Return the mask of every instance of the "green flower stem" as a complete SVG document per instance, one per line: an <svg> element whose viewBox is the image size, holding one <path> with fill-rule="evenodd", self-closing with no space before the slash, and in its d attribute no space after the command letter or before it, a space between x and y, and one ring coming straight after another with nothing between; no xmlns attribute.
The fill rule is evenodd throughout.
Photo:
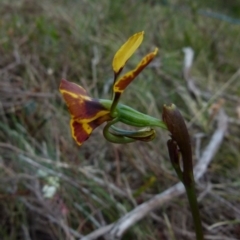
<svg viewBox="0 0 240 240"><path fill-rule="evenodd" d="M202 240L204 239L202 227L200 214L199 210L198 205L196 194L194 181L189 185L187 185L183 183L184 184L188 199L192 215L194 222L196 237L197 240Z"/></svg>
<svg viewBox="0 0 240 240"><path fill-rule="evenodd" d="M110 110L110 113L112 117L114 116L114 112L118 104L121 94L122 93L114 93L113 99Z"/></svg>
<svg viewBox="0 0 240 240"><path fill-rule="evenodd" d="M194 222L196 237L197 240L203 240L203 232L201 223L201 219L198 206L196 194L195 189L195 183L194 179L193 172L192 170L185 169L183 164L183 171L181 170L180 163L180 155L178 151L177 144L171 138L167 143L170 158L172 165L180 180L183 184L185 188L187 195L192 215ZM189 162L185 160L187 159L182 159L184 163Z"/></svg>

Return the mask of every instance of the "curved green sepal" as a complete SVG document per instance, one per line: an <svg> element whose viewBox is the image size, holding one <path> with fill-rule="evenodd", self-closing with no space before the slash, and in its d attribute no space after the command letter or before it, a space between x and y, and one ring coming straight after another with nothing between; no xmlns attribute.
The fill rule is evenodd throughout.
<svg viewBox="0 0 240 240"><path fill-rule="evenodd" d="M148 141L152 141L155 137L156 135L155 130L149 127L145 127L145 128L134 131L124 130L118 128L112 125L110 129L111 133L116 136L123 136L137 140L148 142Z"/></svg>
<svg viewBox="0 0 240 240"><path fill-rule="evenodd" d="M133 139L123 136L115 135L110 132L109 129L112 125L118 122L118 118L115 119L107 123L103 130L103 134L106 139L110 142L115 143L121 143L119 144L130 143L135 141L137 140Z"/></svg>

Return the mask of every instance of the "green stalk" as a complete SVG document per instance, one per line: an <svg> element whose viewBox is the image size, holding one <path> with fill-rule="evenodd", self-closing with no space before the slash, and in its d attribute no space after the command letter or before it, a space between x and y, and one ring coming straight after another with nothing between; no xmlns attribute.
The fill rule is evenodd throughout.
<svg viewBox="0 0 240 240"><path fill-rule="evenodd" d="M204 239L202 227L200 214L199 210L198 205L195 188L194 185L194 181L192 184L188 185L186 185L184 184L188 199L192 215L194 222L196 237L197 240L202 240Z"/></svg>
<svg viewBox="0 0 240 240"><path fill-rule="evenodd" d="M201 222L201 219L198 206L196 194L195 189L195 183L194 179L193 172L191 169L187 169L187 172L186 169L186 162L189 162L184 160L183 161L184 164L185 162L185 167L183 163L183 166L184 169L183 172L180 166L180 156L178 151L177 144L172 140L168 140L167 144L169 152L169 154L172 165L180 180L183 184L185 188L187 195L193 219L195 228L196 238L198 240L203 240L203 234Z"/></svg>

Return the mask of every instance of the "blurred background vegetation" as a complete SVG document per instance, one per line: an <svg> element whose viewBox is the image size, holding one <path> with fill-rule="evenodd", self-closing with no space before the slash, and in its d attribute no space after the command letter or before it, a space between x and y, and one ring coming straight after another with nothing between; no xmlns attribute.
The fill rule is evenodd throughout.
<svg viewBox="0 0 240 240"><path fill-rule="evenodd" d="M108 0L60 0L56 1L0 0L0 177L0 239L9 240L22 239L31 240L76 239L116 220L139 204L168 188L178 181L169 161L166 145L168 134L162 131L157 131L157 138L151 143L138 142L126 145L117 145L109 143L103 138L102 127L97 128L91 137L82 147L78 147L71 137L69 126L69 115L58 89L61 77L77 83L86 89L90 95L99 98L110 98L113 75L111 61L118 48L134 33L145 30L144 43L127 64L126 70L132 69L145 54L157 47L160 51L153 63L128 87L121 101L145 113L160 118L163 104L172 102L177 105L188 122L194 149L196 145L197 134L202 133L201 146L196 150L201 153L216 127L209 114L209 110L214 102L209 98L215 96L214 100L224 99L223 107L229 117L229 130L224 142L198 186L199 203L206 239L240 239L240 96L239 60L240 50L240 0L189 1L173 0L118 0L114 1ZM169 202L155 212L154 218L150 216L139 222L124 235L123 239L164 239L194 239L192 218L185 195ZM183 56L182 47L192 46L195 56L191 73L202 97L200 106L192 105L192 99L187 89L186 82L182 76ZM198 155L194 155L195 162Z"/></svg>

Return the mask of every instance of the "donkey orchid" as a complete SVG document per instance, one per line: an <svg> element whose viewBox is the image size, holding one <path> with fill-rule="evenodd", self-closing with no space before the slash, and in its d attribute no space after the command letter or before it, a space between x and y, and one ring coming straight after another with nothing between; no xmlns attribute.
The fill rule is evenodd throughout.
<svg viewBox="0 0 240 240"><path fill-rule="evenodd" d="M133 142L137 140L144 141L152 141L155 137L155 130L151 127L159 127L168 130L171 134L171 138L167 143L169 155L173 168L184 185L188 198L195 226L196 238L199 240L203 240L203 234L200 215L196 196L193 171L191 142L184 119L174 104L169 105L171 106L164 105L163 110L162 121L137 111L125 105L118 103L121 95L126 88L146 66L150 63L157 53L157 49L145 56L140 62L135 69L125 74L121 77L120 74L126 63L142 42L143 38L144 32L139 32L130 37L121 47L115 55L112 64L114 73L113 96L113 100L99 99L95 99L88 96L86 90L76 84L63 79L59 89L65 100L71 116L70 125L73 137L79 146L88 139L94 129L106 121L107 123L103 131L104 136L108 141L116 143L126 143ZM119 122L129 125L143 128L139 130L129 131L120 129L113 125Z"/></svg>
<svg viewBox="0 0 240 240"><path fill-rule="evenodd" d="M126 63L140 45L142 43L144 32L139 32L130 37L120 48L115 55L112 63L114 74L113 94L114 92L113 100L100 99L96 99L89 97L85 89L76 84L63 79L61 81L59 89L66 103L71 116L70 125L72 136L79 146L88 139L94 129L103 123L107 122L103 132L106 139L115 143L126 143L138 140L145 141L151 141L155 136L155 132L152 127L157 126L166 129L165 123L157 119L139 112L123 104L118 104L119 99L124 90L149 63L150 63L157 53L157 49L145 56L140 62L135 69L127 73L120 77L119 76ZM131 126L140 127L144 128L137 131L128 131L117 128L112 125L118 122L121 122Z"/></svg>

